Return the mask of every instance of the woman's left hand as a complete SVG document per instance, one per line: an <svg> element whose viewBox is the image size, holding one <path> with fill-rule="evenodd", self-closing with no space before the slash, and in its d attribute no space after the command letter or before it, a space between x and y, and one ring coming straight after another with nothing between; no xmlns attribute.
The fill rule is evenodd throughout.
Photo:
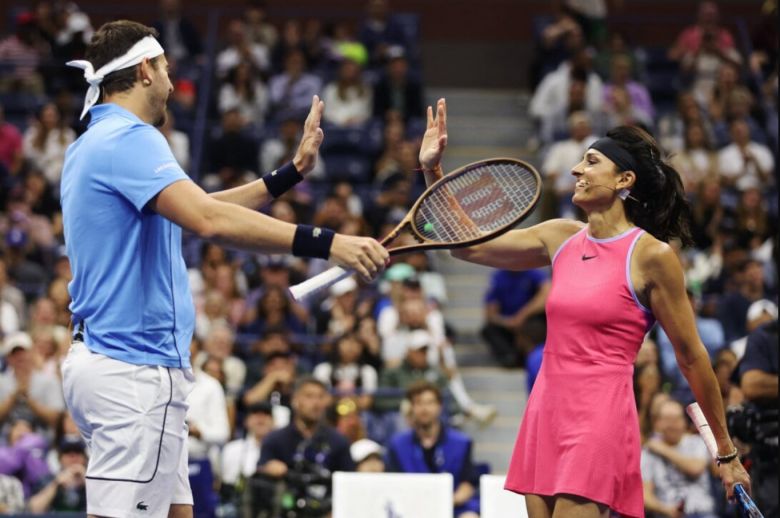
<svg viewBox="0 0 780 518"><path fill-rule="evenodd" d="M436 115L434 118L433 108L429 106L427 110L427 128L424 134L419 155L419 161L421 166L424 171L432 171L438 167L447 144L446 109L446 100L442 98L438 100L436 108Z"/></svg>

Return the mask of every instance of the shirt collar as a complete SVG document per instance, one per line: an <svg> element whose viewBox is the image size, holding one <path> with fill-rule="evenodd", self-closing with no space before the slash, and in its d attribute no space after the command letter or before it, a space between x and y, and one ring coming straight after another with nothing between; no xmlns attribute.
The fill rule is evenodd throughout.
<svg viewBox="0 0 780 518"><path fill-rule="evenodd" d="M431 448L435 448L441 445L444 441L445 436L447 432L447 427L442 423L440 426L438 435L435 442ZM413 439L416 443L422 447L420 436L415 432L413 435Z"/></svg>
<svg viewBox="0 0 780 518"><path fill-rule="evenodd" d="M99 121L110 116L117 115L142 124L145 124L140 118L128 110L114 103L102 103L92 107L89 111L91 118L88 127L90 127Z"/></svg>

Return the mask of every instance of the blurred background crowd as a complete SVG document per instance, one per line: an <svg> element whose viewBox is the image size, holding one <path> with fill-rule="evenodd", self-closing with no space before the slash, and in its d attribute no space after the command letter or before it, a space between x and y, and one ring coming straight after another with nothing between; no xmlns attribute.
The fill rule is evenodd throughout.
<svg viewBox="0 0 780 518"><path fill-rule="evenodd" d="M197 383L190 402L190 475L198 516L276 515L304 501L296 516L325 516L328 503L328 474L335 469L413 471L442 469L436 462L411 467L399 435L410 429L421 440L436 426L456 430L469 421L489 428L497 409L472 398L463 381L454 347L460 338L445 317L448 287L434 254L418 253L396 258L380 282L367 286L348 278L309 304L293 302L286 288L328 267L325 261L236 253L185 235L185 253L198 315L191 350ZM643 46L613 18L631 9L632 2L564 1L550 3L534 18L531 55L526 66L533 137L521 147L542 174L546 186L537 217L581 217L570 201L574 185L570 170L591 143L613 125L637 123L654 134L681 175L692 204L694 247L678 249L699 331L712 360L743 456L759 483L774 484L774 500L761 500L768 515L777 516L777 235L778 81L776 0L743 3L747 22L721 18L716 2L687 2L686 27L663 46ZM252 180L292 159L313 94L323 97L325 139L315 172L266 209L276 218L325 226L343 233L381 237L394 227L424 187L417 158L428 103L421 46L426 29L415 12L397 10L385 0L369 0L350 16L276 16L271 2L250 0L214 21L191 20L184 1L160 0L155 12L136 18L157 28L175 81L167 123L161 130L183 168L207 191L226 189ZM123 14L97 15L68 0L42 0L8 6L0 31L0 513L84 511L84 471L88 453L64 407L58 369L69 348L69 263L64 251L58 186L66 149L87 127L78 119L86 86L80 70L64 67L66 61L80 58L98 23ZM701 442L690 431L681 407L694 399L676 366L673 347L664 332L654 328L640 351L635 370L636 401L645 444L642 465L648 511L665 516L715 516L729 513ZM472 293L473 305L485 308L480 347L491 351L493 365L526 371L529 391L542 358L549 271L494 272L482 293ZM329 424L352 446L338 466L293 460L283 492L257 468L275 457L262 448L267 435L294 428L297 414ZM457 516L478 515L478 476L492 469L469 451L455 469ZM756 371L774 376L774 389L755 389ZM324 389L322 394L306 399L307 389ZM311 494L319 482L324 493Z"/></svg>

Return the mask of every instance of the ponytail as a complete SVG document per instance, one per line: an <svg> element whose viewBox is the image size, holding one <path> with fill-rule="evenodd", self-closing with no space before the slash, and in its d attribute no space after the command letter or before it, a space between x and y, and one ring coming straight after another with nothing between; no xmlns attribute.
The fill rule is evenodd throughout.
<svg viewBox="0 0 780 518"><path fill-rule="evenodd" d="M679 173L663 159L660 148L654 138L647 132L637 127L629 126L619 126L609 131L607 135L633 156L637 165L635 185L631 188L631 197L625 201L625 208L628 219L660 240L666 242L676 238L686 245L692 245L693 241L690 230L691 210Z"/></svg>

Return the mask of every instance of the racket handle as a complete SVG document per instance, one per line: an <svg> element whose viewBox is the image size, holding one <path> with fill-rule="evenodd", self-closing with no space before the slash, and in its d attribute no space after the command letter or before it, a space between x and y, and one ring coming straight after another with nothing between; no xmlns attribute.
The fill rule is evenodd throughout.
<svg viewBox="0 0 780 518"><path fill-rule="evenodd" d="M337 266L332 268L289 288L291 294L296 301L301 301L327 288L341 280L352 275L353 271L346 270Z"/></svg>
<svg viewBox="0 0 780 518"><path fill-rule="evenodd" d="M706 419L698 404L695 402L687 406L686 410L699 432L714 460L718 457L717 447L717 443ZM749 518L764 518L742 485L738 483L734 485L734 492L737 499L743 507L744 511Z"/></svg>
<svg viewBox="0 0 780 518"><path fill-rule="evenodd" d="M708 423L698 403L695 402L687 406L686 411L697 429L713 459L717 458L718 452L717 443Z"/></svg>

